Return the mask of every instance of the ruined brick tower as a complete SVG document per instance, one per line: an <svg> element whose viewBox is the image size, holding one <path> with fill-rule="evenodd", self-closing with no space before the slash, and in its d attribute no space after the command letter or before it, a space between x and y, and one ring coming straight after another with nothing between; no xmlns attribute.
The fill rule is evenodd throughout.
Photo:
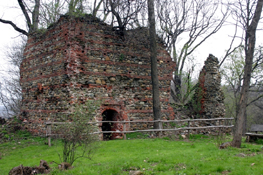
<svg viewBox="0 0 263 175"><path fill-rule="evenodd" d="M84 101L88 99L97 100L103 99L100 109L94 117L97 121L106 120L153 120L152 107L152 101L150 67L150 55L147 29L138 29L127 31L125 38L121 36L108 25L102 22L97 19L87 15L81 18L75 18L67 16L62 16L57 23L48 28L46 32L41 34L34 34L29 37L25 51L25 58L22 63L21 68L21 83L23 95L23 102L21 112L21 118L25 121L27 129L38 135L45 133L45 127L44 122L49 121L61 121L61 114L69 110L77 94ZM172 72L174 65L162 42L158 40L158 63L161 107L162 109L162 118L171 119L173 116L173 110L168 104L170 89L170 82L172 78ZM146 124L133 124L126 125L129 130L138 129L149 128L150 126ZM110 126L112 130L122 130L122 124L117 124ZM106 125L104 126L100 125L101 129L108 129Z"/></svg>
<svg viewBox="0 0 263 175"><path fill-rule="evenodd" d="M199 114L199 117L206 118L222 118L225 116L224 95L223 91L221 88L221 75L219 71L219 62L217 58L211 54L208 55L210 56L206 59L205 64L202 69L199 76L198 88L196 90L193 98L194 98L195 105L192 106L194 106L194 110Z"/></svg>

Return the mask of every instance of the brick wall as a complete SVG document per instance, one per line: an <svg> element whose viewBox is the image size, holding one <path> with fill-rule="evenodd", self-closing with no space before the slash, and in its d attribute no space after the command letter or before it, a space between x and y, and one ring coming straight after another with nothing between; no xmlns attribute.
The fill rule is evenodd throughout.
<svg viewBox="0 0 263 175"><path fill-rule="evenodd" d="M199 86L196 90L194 97L194 102L193 106L198 114L199 112L200 117L205 118L217 118L224 117L225 115L224 96L223 92L221 88L221 75L220 75L218 63L219 63L217 58L210 54L206 61L204 66L200 73L199 78Z"/></svg>
<svg viewBox="0 0 263 175"><path fill-rule="evenodd" d="M119 116L119 120L153 120L152 109L152 101L150 67L150 58L148 38L148 30L143 28L127 31L125 38L119 35L109 26L95 18L88 16L81 18L74 18L67 16L62 16L59 21L42 34L34 34L29 37L25 52L25 58L22 63L21 68L21 83L23 95L23 103L21 111L21 117L25 122L28 129L36 134L40 134L44 133L44 121L61 121L63 113L70 112L70 108L78 97L83 101L88 99L97 100L102 100L101 109L96 113L95 120L102 120L102 113L106 110L113 110L117 112ZM172 72L174 64L160 39L158 42L158 64L160 91L160 96L163 119L173 119L173 111L168 102L170 91L170 82L172 78ZM152 126L141 124L132 124L126 128L133 129L145 129Z"/></svg>

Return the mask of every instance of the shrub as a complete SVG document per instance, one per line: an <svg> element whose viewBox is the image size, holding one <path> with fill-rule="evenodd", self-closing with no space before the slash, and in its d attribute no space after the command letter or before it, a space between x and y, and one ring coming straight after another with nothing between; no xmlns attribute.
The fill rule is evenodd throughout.
<svg viewBox="0 0 263 175"><path fill-rule="evenodd" d="M98 135L97 134L93 134L97 129L98 128L90 124L87 123L91 121L92 121L94 114L95 116L95 111L98 107L98 105L94 104L94 101L88 101L84 104L76 104L74 107L74 113L70 116L72 122L64 123L66 124L61 125L57 128L57 132L60 133L59 138L61 138L63 143L63 147L62 154L58 153L61 162L67 162L71 164L72 165L76 159L81 158L91 158L91 156L95 149L97 144L96 143L99 139Z"/></svg>

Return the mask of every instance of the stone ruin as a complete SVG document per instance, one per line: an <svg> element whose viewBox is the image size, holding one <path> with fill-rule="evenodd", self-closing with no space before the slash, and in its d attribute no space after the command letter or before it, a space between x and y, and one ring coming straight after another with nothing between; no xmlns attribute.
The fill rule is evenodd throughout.
<svg viewBox="0 0 263 175"><path fill-rule="evenodd" d="M221 88L221 76L219 70L219 62L217 58L210 54L205 63L205 64L200 72L196 90L190 105L192 110L191 115L195 118L207 119L214 118L224 118L225 116L224 96L223 92ZM209 126L228 125L232 124L230 120L221 120L220 124L218 120L216 121L206 121L192 122L191 126L194 127ZM197 134L218 135L219 129L216 128L206 129L193 130L190 132ZM231 133L231 128L220 129L221 130L226 133Z"/></svg>
<svg viewBox="0 0 263 175"><path fill-rule="evenodd" d="M199 77L198 86L196 89L193 99L194 99L194 103L192 103L192 106L194 110L199 116L201 118L222 118L225 116L224 95L224 94L221 88L221 75L220 75L218 63L219 63L217 58L210 54L206 61L204 66L201 71Z"/></svg>
<svg viewBox="0 0 263 175"><path fill-rule="evenodd" d="M179 120L184 119L206 119L221 118L225 118L224 94L221 88L221 76L219 70L219 62L217 58L210 54L204 63L204 65L199 75L198 81L194 88L195 90L193 96L185 106L179 103L174 103L175 119ZM221 123L217 120L213 121L200 121L190 122L190 127L197 127L216 126L225 124L230 126L231 122L230 120L221 120ZM214 128L204 129L189 130L191 134L196 134L217 135L218 133L218 129ZM178 123L177 127L183 127L189 124L186 122ZM223 128L223 132L231 133L231 128ZM187 131L183 131L179 134L184 135L188 132Z"/></svg>
<svg viewBox="0 0 263 175"><path fill-rule="evenodd" d="M63 121L63 115L70 112L71 105L76 103L77 99L83 102L89 99L102 101L100 108L94 116L94 120L99 121L114 121L153 120L152 107L152 96L150 54L148 39L148 30L144 28L129 30L124 38L110 26L102 22L98 19L88 15L80 18L76 18L64 15L43 33L37 33L30 35L24 52L25 58L21 65L22 106L20 118L22 119L26 129L37 135L45 135L45 122L50 121ZM175 63L173 62L162 41L158 38L158 69L161 107L162 113L162 119L174 119L174 114L173 109L169 105L170 84ZM115 124L107 123L99 125L99 129L105 131L110 130L114 131L119 130L123 130L123 124ZM127 130L144 129L151 128L152 124L131 123L126 125ZM117 138L120 135L113 135L111 139Z"/></svg>
<svg viewBox="0 0 263 175"><path fill-rule="evenodd" d="M114 121L153 120L152 107L152 97L150 55L148 39L148 28L140 28L127 31L124 37L110 26L102 22L97 18L87 15L85 17L77 18L64 15L56 23L51 26L43 33L35 33L29 36L25 51L25 58L21 65L21 81L23 101L22 105L20 118L24 121L26 129L37 135L46 135L45 122L65 121L63 116L70 115L72 105L80 101L84 103L88 100L102 101L100 108L94 116L94 121ZM224 117L225 113L223 92L220 88L221 78L218 68L218 59L212 55L209 55L201 72L200 73L198 87L191 102L189 111L194 111L197 118L213 118ZM176 111L169 105L170 85L172 78L172 73L175 65L166 49L162 40L157 37L158 53L158 69L162 118L167 120L180 119L184 119L175 115ZM103 131L112 131L123 130L124 125L115 123L102 123L98 128ZM153 123L132 123L125 125L127 130L147 129L152 127ZM104 136L110 139L121 137L119 134L113 134L109 137L106 133Z"/></svg>

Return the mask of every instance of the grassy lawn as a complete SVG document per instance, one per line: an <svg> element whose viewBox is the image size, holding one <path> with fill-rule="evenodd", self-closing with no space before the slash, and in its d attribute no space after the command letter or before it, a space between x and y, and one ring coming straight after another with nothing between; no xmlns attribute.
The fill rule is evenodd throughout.
<svg viewBox="0 0 263 175"><path fill-rule="evenodd" d="M195 139L174 141L167 139L138 139L102 141L99 147L91 160L87 159L79 159L73 164L74 168L66 171L59 171L56 164L50 164L53 170L50 174L60 174L75 175L79 174L100 175L110 175L129 174L130 171L140 170L144 174L168 175L177 174L215 174L258 175L263 174L263 153L261 144L253 144L243 143L241 149L233 148L229 148L221 150L217 148L215 139L211 138L206 138L202 139ZM47 140L37 138L24 141L14 141L0 145L0 151L1 155L0 164L0 175L7 175L11 168L22 164L25 166L38 166L41 159L46 160L48 163L54 161L59 162L57 151L62 148L60 143L53 142L56 146L49 147L43 143ZM240 157L245 155L245 157Z"/></svg>

